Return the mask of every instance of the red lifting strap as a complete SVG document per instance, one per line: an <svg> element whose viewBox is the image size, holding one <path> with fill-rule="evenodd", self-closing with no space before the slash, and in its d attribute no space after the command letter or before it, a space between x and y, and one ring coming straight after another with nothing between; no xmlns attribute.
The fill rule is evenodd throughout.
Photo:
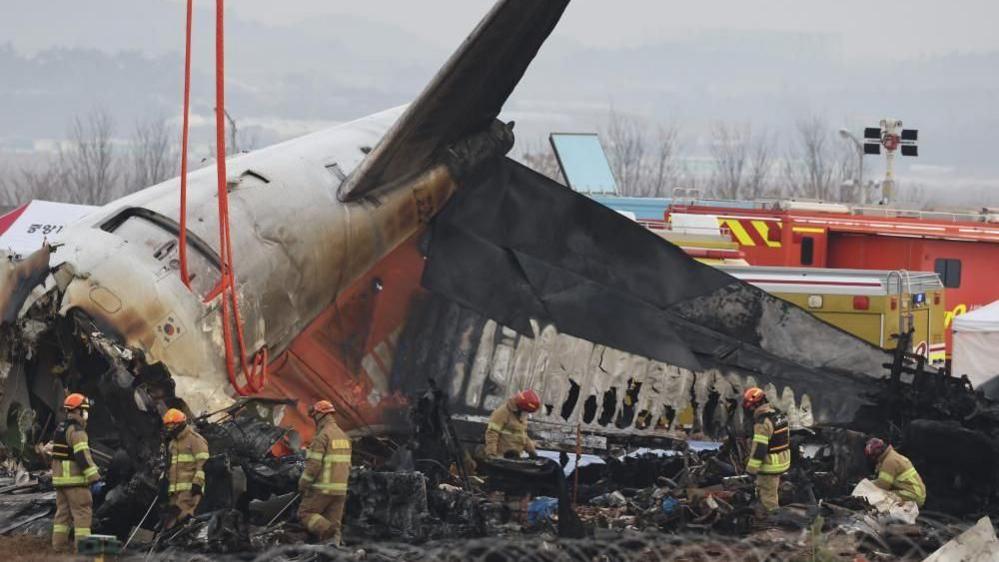
<svg viewBox="0 0 999 562"><path fill-rule="evenodd" d="M262 389L266 381L268 356L265 346L248 362L242 322L239 310L230 234L226 164L224 86L224 0L216 0L216 161L220 243L219 248L221 276L218 284L205 299L206 303L217 297L221 298L221 308L226 367L229 382L240 396L255 393ZM182 142L180 220L180 256L182 281L190 288L186 248L186 205L190 80L191 40L193 0L187 0L184 103ZM245 384L240 384L238 380L233 337L233 325L238 346L239 362Z"/></svg>

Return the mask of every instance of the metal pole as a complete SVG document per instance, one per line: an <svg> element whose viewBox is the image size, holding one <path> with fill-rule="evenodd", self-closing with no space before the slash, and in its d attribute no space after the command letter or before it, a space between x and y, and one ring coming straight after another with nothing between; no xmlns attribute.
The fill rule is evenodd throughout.
<svg viewBox="0 0 999 562"><path fill-rule="evenodd" d="M296 500L301 496L301 493L296 493L286 505L275 515L265 527L265 528L269 528L294 502Z"/></svg>
<svg viewBox="0 0 999 562"><path fill-rule="evenodd" d="M573 505L577 505L578 501L579 474L581 454L581 425L577 422L576 435L575 464L574 471L573 501Z"/></svg>
<svg viewBox="0 0 999 562"><path fill-rule="evenodd" d="M853 134L848 130L844 128L839 130L839 134L845 139L851 140L857 149L858 157L858 176L856 182L860 192L860 203L866 203L866 191L864 190L863 175L864 150L863 143Z"/></svg>

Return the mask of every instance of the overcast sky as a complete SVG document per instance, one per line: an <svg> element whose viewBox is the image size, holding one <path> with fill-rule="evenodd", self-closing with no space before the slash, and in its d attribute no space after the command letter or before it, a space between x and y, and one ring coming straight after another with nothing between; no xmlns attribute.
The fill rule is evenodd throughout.
<svg viewBox="0 0 999 562"><path fill-rule="evenodd" d="M831 33L842 36L845 56L852 57L904 58L953 52L999 50L999 1L995 0L837 0L824 2L803 0L704 0L697 2L654 0L573 0L555 34L591 46L628 46L681 36L692 31L715 30L766 30ZM292 24L321 15L352 14L395 25L438 45L450 48L478 20L491 4L492 0L367 0L360 2L321 0L294 0L288 3L269 0L238 0L227 3L230 9L244 17L261 22Z"/></svg>
<svg viewBox="0 0 999 562"><path fill-rule="evenodd" d="M504 117L518 121L518 139L534 147L552 130L601 130L612 108L650 124L675 123L685 133L684 150L690 156L705 157L715 122L742 123L777 134L782 148L794 139L796 121L813 116L822 117L831 131L843 127L859 132L883 117L898 117L920 130L920 158L900 163L900 178L910 169L948 186L959 176L999 183L999 160L995 160L991 133L999 124L999 0L826 0L704 0L696 2L657 0L574 0L505 108ZM410 101L493 4L493 0L230 0L227 4L226 44L227 104L246 130L254 128L260 142L267 144ZM175 119L179 113L184 0L7 0L0 21L0 157L63 137L72 119L97 107L112 113L123 136L138 119L157 114ZM211 139L212 0L195 0L194 139L205 151Z"/></svg>

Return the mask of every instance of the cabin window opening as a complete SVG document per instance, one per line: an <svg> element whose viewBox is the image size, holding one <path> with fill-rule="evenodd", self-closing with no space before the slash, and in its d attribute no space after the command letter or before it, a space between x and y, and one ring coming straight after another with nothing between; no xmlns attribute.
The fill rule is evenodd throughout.
<svg viewBox="0 0 999 562"><path fill-rule="evenodd" d="M959 288L961 281L961 271L962 265L961 260L957 259L943 258L937 258L935 262L934 270L939 276L945 288Z"/></svg>
<svg viewBox="0 0 999 562"><path fill-rule="evenodd" d="M812 265L814 257L814 241L813 237L803 237L801 241L801 246L800 261L801 265Z"/></svg>
<svg viewBox="0 0 999 562"><path fill-rule="evenodd" d="M173 219L144 208L127 208L99 225L102 230L115 234L130 244L146 248L151 256L166 268L175 271L179 271L179 225ZM192 290L199 295L208 295L215 288L221 276L220 260L217 253L199 237L189 230L187 235L188 245L188 263Z"/></svg>

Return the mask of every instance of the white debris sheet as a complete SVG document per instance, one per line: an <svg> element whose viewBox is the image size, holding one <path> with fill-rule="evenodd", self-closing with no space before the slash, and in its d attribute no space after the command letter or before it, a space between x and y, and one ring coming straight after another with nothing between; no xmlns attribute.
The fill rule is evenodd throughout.
<svg viewBox="0 0 999 562"><path fill-rule="evenodd" d="M867 479L862 479L852 491L852 496L865 498L877 511L880 515L887 519L903 522L907 524L914 525L919 514L919 510L915 502L902 500L895 494L877 487L873 482Z"/></svg>
<svg viewBox="0 0 999 562"><path fill-rule="evenodd" d="M989 518L983 516L976 524L960 535L950 541L924 560L923 562L999 562L999 540Z"/></svg>

